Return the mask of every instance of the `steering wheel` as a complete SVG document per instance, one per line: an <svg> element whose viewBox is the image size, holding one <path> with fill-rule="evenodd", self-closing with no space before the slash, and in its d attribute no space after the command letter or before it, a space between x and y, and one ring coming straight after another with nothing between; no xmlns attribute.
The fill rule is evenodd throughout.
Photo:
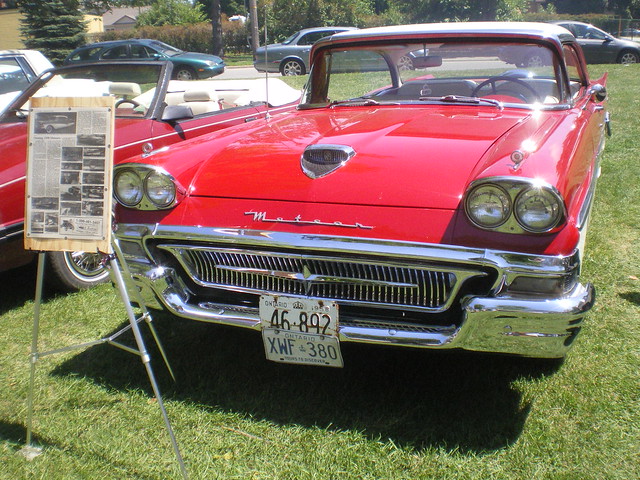
<svg viewBox="0 0 640 480"><path fill-rule="evenodd" d="M506 81L515 83L521 86L530 91L535 101L541 102L541 99L535 89L525 82L516 78L508 76L496 76L488 79L482 82L475 87L470 96L476 97L479 91L484 87L488 85L492 85L492 94L498 94L496 82L501 81ZM523 100L527 100L523 98Z"/></svg>
<svg viewBox="0 0 640 480"><path fill-rule="evenodd" d="M115 104L115 108L117 108L124 103L128 103L134 106L132 107L135 108L141 106L138 102L132 99L120 99L122 100L118 100Z"/></svg>

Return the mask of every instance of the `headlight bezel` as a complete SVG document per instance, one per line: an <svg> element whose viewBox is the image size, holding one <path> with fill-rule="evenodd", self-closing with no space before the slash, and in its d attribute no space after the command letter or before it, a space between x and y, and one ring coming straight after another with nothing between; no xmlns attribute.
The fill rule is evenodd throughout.
<svg viewBox="0 0 640 480"><path fill-rule="evenodd" d="M513 209L513 205L510 197L506 190L497 184L487 182L477 185L469 191L465 199L465 209L467 216L472 223L480 228L493 229L498 228L506 222L508 221ZM485 195L491 193L500 199L500 202L504 211L501 215L500 219L496 222L490 223L480 221L479 216L474 212L476 207L472 205L473 200L481 195L481 190L493 190L493 192L486 192Z"/></svg>
<svg viewBox="0 0 640 480"><path fill-rule="evenodd" d="M184 191L174 177L164 170L163 168L151 165L130 163L117 165L114 167L113 196L118 203L124 207L133 209L149 211L171 209L177 205ZM131 174L138 177L141 191L140 197L136 203L124 201L121 191L118 186L118 181L124 174ZM162 179L167 187L172 191L164 200L159 201L157 196L150 192L150 181L155 177Z"/></svg>
<svg viewBox="0 0 640 480"><path fill-rule="evenodd" d="M563 197L553 185L536 179L504 176L496 176L479 179L471 183L465 193L463 201L465 215L469 222L475 226L484 230L516 234L542 234L552 232L561 227L567 218L566 208ZM478 190L490 186L500 189L506 193L510 200L510 211L506 220L499 224L494 226L483 224L475 219L469 208L469 203ZM528 192L538 192L554 203L554 213L553 220L541 228L530 224L522 219L516 212L518 202L522 202Z"/></svg>
<svg viewBox="0 0 640 480"><path fill-rule="evenodd" d="M521 191L518 195L513 204L513 213L516 220L524 230L533 233L545 233L552 230L559 224L564 212L564 203L558 192L554 189L532 186ZM554 211L551 220L543 226L537 227L530 222L525 221L523 215L520 211L519 206L529 194L536 195L542 197L549 201L550 206Z"/></svg>
<svg viewBox="0 0 640 480"><path fill-rule="evenodd" d="M115 200L122 205L129 208L133 208L141 202L144 196L143 184L143 180L135 170L127 168L124 168L119 171L114 173L113 187ZM122 193L124 189L118 187L120 180L126 175L131 177L131 183L137 183L138 190L135 196L129 195L126 196L131 198L131 200L125 200L125 197Z"/></svg>

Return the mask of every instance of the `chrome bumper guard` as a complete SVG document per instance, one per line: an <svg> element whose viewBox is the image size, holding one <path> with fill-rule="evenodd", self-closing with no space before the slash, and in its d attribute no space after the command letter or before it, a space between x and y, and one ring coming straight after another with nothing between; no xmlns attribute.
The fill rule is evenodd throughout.
<svg viewBox="0 0 640 480"><path fill-rule="evenodd" d="M120 224L115 233L133 277L126 279L132 300L141 302L150 308L167 309L175 315L189 319L259 330L261 326L257 308L209 302L198 302L175 270L156 263L144 241L210 242L235 248L239 245L267 249L277 247L300 251L311 249L317 251L389 256L414 260L449 262L469 266L490 267L500 272L489 296L466 296L461 299L462 318L455 325L443 326L372 324L350 318L340 326L339 335L341 341L442 349L459 349L510 354L542 358L558 358L564 356L578 333L584 316L594 303L595 291L592 285L575 283L570 290L559 296L543 296L539 294L510 293L505 287L519 275L547 278L567 274L578 266L578 253L567 257L532 255L457 247L363 239L299 235L270 232Z"/></svg>

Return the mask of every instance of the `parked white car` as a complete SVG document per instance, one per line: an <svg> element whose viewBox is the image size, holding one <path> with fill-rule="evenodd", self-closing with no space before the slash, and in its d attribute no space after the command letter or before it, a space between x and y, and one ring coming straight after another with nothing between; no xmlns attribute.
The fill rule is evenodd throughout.
<svg viewBox="0 0 640 480"><path fill-rule="evenodd" d="M42 53L32 50L0 50L0 115L10 103L20 93L38 76L43 72L54 67L51 63Z"/></svg>

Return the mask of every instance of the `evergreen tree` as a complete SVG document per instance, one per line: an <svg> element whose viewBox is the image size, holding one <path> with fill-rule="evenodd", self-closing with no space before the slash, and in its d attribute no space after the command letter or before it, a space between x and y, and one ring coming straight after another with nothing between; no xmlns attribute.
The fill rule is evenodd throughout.
<svg viewBox="0 0 640 480"><path fill-rule="evenodd" d="M55 64L60 64L72 50L85 43L86 27L79 6L79 0L18 0L19 11L23 14L21 29L21 33L25 46L30 49L39 50Z"/></svg>

